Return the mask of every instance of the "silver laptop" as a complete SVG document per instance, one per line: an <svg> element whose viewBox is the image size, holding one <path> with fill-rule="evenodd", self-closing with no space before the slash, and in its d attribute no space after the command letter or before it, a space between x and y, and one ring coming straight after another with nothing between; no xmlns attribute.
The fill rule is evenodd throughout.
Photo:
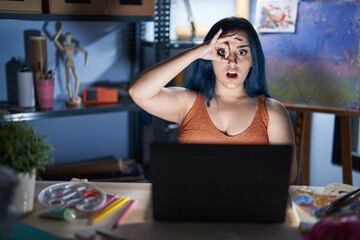
<svg viewBox="0 0 360 240"><path fill-rule="evenodd" d="M292 145L247 145L203 144L182 144L171 142L156 142L151 144L151 168L150 179L152 183L152 195L153 219L161 221L224 222L261 223L279 223L284 222L286 214L292 150Z"/></svg>

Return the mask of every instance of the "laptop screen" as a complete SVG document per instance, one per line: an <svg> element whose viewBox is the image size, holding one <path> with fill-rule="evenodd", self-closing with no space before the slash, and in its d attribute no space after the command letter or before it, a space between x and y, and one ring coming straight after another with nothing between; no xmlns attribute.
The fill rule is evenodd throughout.
<svg viewBox="0 0 360 240"><path fill-rule="evenodd" d="M231 222L266 223L282 222L285 220L292 153L292 145L247 145L205 144L151 143L151 171L153 214L154 220L173 221Z"/></svg>

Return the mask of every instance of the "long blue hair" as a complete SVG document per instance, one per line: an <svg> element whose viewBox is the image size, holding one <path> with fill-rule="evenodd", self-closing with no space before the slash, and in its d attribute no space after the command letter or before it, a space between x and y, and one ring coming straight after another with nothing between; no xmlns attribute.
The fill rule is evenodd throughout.
<svg viewBox="0 0 360 240"><path fill-rule="evenodd" d="M205 37L204 42L210 41L221 27L222 31L222 35L232 32L239 31L245 33L248 38L248 41L250 46L252 61L252 66L245 80L244 84L246 92L250 97L261 95L270 96L266 81L265 70L265 59L258 35L251 23L247 19L236 17L230 17L221 20L214 24ZM193 63L189 80L186 84L186 88L201 92L205 97L208 107L210 101L215 95L215 74L213 69L212 62L208 60L198 59Z"/></svg>

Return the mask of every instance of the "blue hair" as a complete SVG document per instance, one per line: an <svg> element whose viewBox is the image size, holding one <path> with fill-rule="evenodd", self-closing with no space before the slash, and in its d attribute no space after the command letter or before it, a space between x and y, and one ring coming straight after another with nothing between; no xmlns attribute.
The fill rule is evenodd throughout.
<svg viewBox="0 0 360 240"><path fill-rule="evenodd" d="M222 35L235 31L240 31L246 34L250 46L252 61L252 66L245 80L244 84L246 92L250 97L261 95L270 96L266 81L265 70L265 59L259 38L256 31L250 22L244 18L234 17L230 17L221 20L214 24L205 37L204 42L210 41L221 27L222 31ZM208 60L198 59L193 63L191 70L191 76L185 87L200 92L205 96L208 106L210 101L215 95L215 74L213 69L212 62Z"/></svg>

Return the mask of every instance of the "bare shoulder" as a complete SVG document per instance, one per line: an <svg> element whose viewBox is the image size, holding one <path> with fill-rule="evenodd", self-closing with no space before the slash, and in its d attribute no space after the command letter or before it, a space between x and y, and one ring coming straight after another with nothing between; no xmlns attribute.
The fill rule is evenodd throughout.
<svg viewBox="0 0 360 240"><path fill-rule="evenodd" d="M195 91L191 90L181 87L171 87L167 88L164 88L164 91L168 93L165 94L169 94L175 98L170 107L170 108L173 109L168 111L178 117L176 117L176 122L180 123L187 114L193 105L198 95L199 94Z"/></svg>
<svg viewBox="0 0 360 240"><path fill-rule="evenodd" d="M184 88L179 88L175 87L174 90L176 93L176 95L180 98L183 103L184 109L185 107L183 115L186 115L193 105L198 95L198 92Z"/></svg>
<svg viewBox="0 0 360 240"><path fill-rule="evenodd" d="M272 125L278 125L282 126L282 125L286 124L288 125L291 120L290 121L290 117L289 113L283 104L279 101L275 99L271 98L267 98L266 103L267 110L269 117L269 124Z"/></svg>
<svg viewBox="0 0 360 240"><path fill-rule="evenodd" d="M266 106L269 114L274 115L283 114L287 114L287 111L285 107L282 103L275 99L271 98L266 98Z"/></svg>
<svg viewBox="0 0 360 240"><path fill-rule="evenodd" d="M268 128L269 138L271 135L272 142L277 142L280 140L281 143L285 139L289 140L293 138L291 137L292 131L292 125L290 116L287 110L284 105L280 102L276 100L271 98L267 98L266 102L268 114L269 114L269 124Z"/></svg>
<svg viewBox="0 0 360 240"><path fill-rule="evenodd" d="M192 90L186 89L185 92L184 97L187 104L187 105L191 107L195 101L199 93Z"/></svg>

